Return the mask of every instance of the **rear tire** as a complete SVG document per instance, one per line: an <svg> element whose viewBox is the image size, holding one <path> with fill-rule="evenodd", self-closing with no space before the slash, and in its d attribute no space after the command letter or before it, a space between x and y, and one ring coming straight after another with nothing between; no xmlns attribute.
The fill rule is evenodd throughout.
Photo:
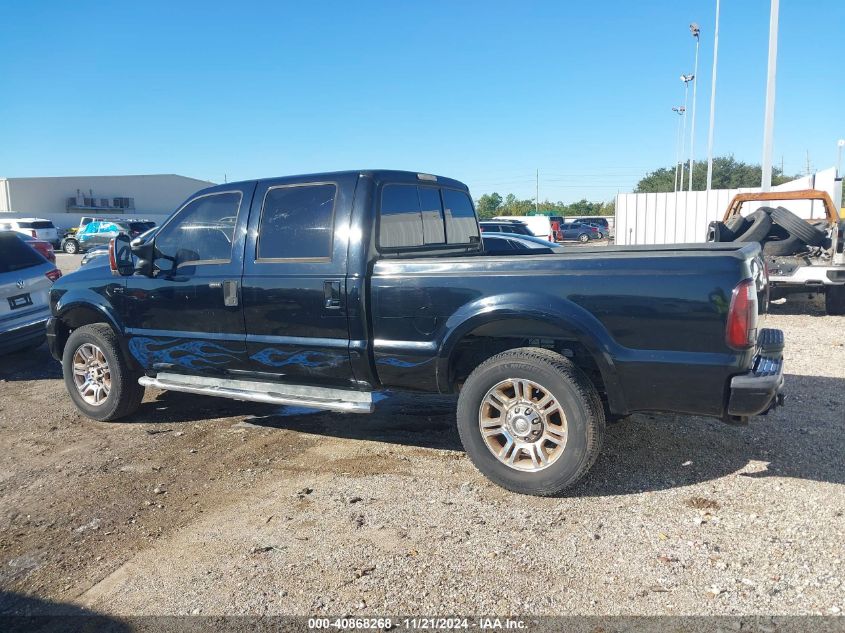
<svg viewBox="0 0 845 633"><path fill-rule="evenodd" d="M589 235L585 234L580 234L578 237L578 241L582 243L587 243L590 239Z"/></svg>
<svg viewBox="0 0 845 633"><path fill-rule="evenodd" d="M824 241L826 236L824 232L813 226L790 211L782 207L776 207L771 213L772 220L794 236L811 246L820 246Z"/></svg>
<svg viewBox="0 0 845 633"><path fill-rule="evenodd" d="M62 248L63 251L68 254L76 254L79 250L78 243L74 240L66 240Z"/></svg>
<svg viewBox="0 0 845 633"><path fill-rule="evenodd" d="M735 239L747 230L751 224L751 221L741 215L737 214L724 223L733 234Z"/></svg>
<svg viewBox="0 0 845 633"><path fill-rule="evenodd" d="M724 223L719 221L714 221L709 224L706 241L715 243L722 242L730 242L735 240L736 236L732 230Z"/></svg>
<svg viewBox="0 0 845 633"><path fill-rule="evenodd" d="M762 207L747 217L751 222L749 228L736 238L736 242L763 242L771 230L772 222L766 207Z"/></svg>
<svg viewBox="0 0 845 633"><path fill-rule="evenodd" d="M497 354L477 367L467 379L460 393L457 410L457 424L462 443L473 464L486 476L498 485L517 493L544 496L557 495L583 477L597 459L602 445L605 428L605 418L602 404L594 385L578 368L560 354L541 348L517 348ZM529 426L536 435L518 436L520 419L534 419ZM512 380L529 387L515 387L505 401L498 397L503 393L507 393ZM502 403L502 410L490 405L491 397ZM532 450L541 451L547 462L545 466ZM501 453L506 446L511 446L510 452ZM504 392L498 390L505 384Z"/></svg>
<svg viewBox="0 0 845 633"><path fill-rule="evenodd" d="M139 374L129 368L122 354L114 331L107 324L99 323L80 327L72 332L64 348L62 363L65 385L76 407L87 417L101 421L115 420L130 414L137 410L143 398L145 388L138 384ZM85 359L92 359L86 367ZM94 386L86 387L87 382Z"/></svg>
<svg viewBox="0 0 845 633"><path fill-rule="evenodd" d="M828 315L839 316L845 316L845 286L828 286L825 293L825 300L826 312Z"/></svg>

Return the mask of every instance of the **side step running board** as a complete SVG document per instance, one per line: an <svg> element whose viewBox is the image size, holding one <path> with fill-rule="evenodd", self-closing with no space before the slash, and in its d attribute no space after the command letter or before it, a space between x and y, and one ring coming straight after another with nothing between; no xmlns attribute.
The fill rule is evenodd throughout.
<svg viewBox="0 0 845 633"><path fill-rule="evenodd" d="M349 413L372 413L374 406L371 393L349 390L244 380L193 376L164 372L159 372L155 378L146 376L139 377L139 385L167 390L223 397L238 400L286 405L293 405Z"/></svg>

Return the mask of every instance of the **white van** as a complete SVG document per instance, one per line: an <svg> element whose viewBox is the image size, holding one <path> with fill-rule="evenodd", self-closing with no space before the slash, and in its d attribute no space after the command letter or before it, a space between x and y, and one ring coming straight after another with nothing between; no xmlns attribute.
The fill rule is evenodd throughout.
<svg viewBox="0 0 845 633"><path fill-rule="evenodd" d="M554 237L551 222L549 216L536 215L534 216L496 216L493 220L517 220L525 223L535 236L554 242Z"/></svg>

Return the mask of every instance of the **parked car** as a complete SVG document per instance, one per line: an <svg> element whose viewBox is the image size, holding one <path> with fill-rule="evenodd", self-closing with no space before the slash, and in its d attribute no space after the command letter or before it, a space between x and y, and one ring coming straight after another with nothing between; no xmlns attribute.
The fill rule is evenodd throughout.
<svg viewBox="0 0 845 633"><path fill-rule="evenodd" d="M61 246L63 251L70 254L84 252L96 246L105 246L114 237L122 233L127 235L132 239L152 228L156 223L149 221L119 220L92 220L83 227L79 229L75 235L65 237Z"/></svg>
<svg viewBox="0 0 845 633"><path fill-rule="evenodd" d="M713 242L760 243L770 274L772 299L777 299L800 293L824 294L827 315L845 315L845 221L840 218L828 193L817 189L760 193L737 194L730 203L722 222L711 222L708 228L707 240ZM765 204L782 202L788 205L794 201L795 209L807 208L809 201L814 201L814 208L822 210L822 217L804 219L784 206L772 207Z"/></svg>
<svg viewBox="0 0 845 633"><path fill-rule="evenodd" d="M6 219L0 219L0 231L12 231L48 242L56 248L59 246L60 242L57 230L52 221L40 218L32 218Z"/></svg>
<svg viewBox="0 0 845 633"><path fill-rule="evenodd" d="M55 251L51 243L46 241L34 238L30 236L21 235L21 238L32 248L48 261L55 264L56 260Z"/></svg>
<svg viewBox="0 0 845 633"><path fill-rule="evenodd" d="M561 241L576 240L583 243L586 243L594 239L600 239L600 233L597 227L592 225L575 222L568 222L561 225L559 233L559 238Z"/></svg>
<svg viewBox="0 0 845 633"><path fill-rule="evenodd" d="M518 220L498 220L492 221L487 220L478 222L482 233L506 233L530 236L534 235L526 223Z"/></svg>
<svg viewBox="0 0 845 633"><path fill-rule="evenodd" d="M483 233L482 238L485 253L493 255L500 255L519 254L530 255L560 253L564 251L564 246L537 237L518 234L495 233Z"/></svg>
<svg viewBox="0 0 845 633"><path fill-rule="evenodd" d="M581 218L575 218L571 221L583 223L592 224L600 228L604 234L608 234L609 230L609 223L607 219L602 217L585 217Z"/></svg>
<svg viewBox="0 0 845 633"><path fill-rule="evenodd" d="M49 290L54 281L61 276L61 272L37 252L17 232L5 231L0 233L0 354L5 354L40 345L45 339L45 324L49 316Z"/></svg>
<svg viewBox="0 0 845 633"><path fill-rule="evenodd" d="M61 363L69 396L81 413L96 420L116 420L138 409L146 387L287 405L294 404L347 413L370 413L381 388L458 395L457 426L466 452L480 471L498 484L521 493L552 495L579 480L595 462L601 446L606 416L624 416L635 411L666 411L716 417L739 424L779 404L783 385L782 332L759 327L758 313L765 311L768 283L759 244L714 244L608 248L598 258L583 250L545 257L503 257L486 255L469 191L463 183L439 176L395 171L350 171L229 183L199 191L180 207L149 241L132 246L125 234L114 239L109 266L84 267L57 282L50 294L52 316L47 327L50 351Z"/></svg>
<svg viewBox="0 0 845 633"><path fill-rule="evenodd" d="M524 222L529 228L532 234L550 241L555 241L549 216L541 215L530 215L528 216L498 216L493 218L493 220L514 220Z"/></svg>

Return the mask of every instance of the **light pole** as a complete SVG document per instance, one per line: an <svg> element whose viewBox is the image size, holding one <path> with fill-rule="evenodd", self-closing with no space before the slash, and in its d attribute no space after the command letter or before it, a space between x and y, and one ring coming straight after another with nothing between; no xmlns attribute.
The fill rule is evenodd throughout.
<svg viewBox="0 0 845 633"><path fill-rule="evenodd" d="M695 47L695 57L693 77L694 78L693 89L692 119L691 124L690 150L689 169L689 185L688 189L691 193L693 189L694 146L695 138L695 132L697 93L697 73L699 54L700 36L700 30L697 23L691 23L689 28L696 42Z"/></svg>
<svg viewBox="0 0 845 633"><path fill-rule="evenodd" d="M845 139L840 139L837 143L838 150L837 167L837 177L842 178L841 164L842 160L842 155L843 147L845 147Z"/></svg>
<svg viewBox="0 0 845 633"><path fill-rule="evenodd" d="M771 0L768 56L767 83L765 107L763 151L762 164L761 187L763 192L768 192L771 188L773 139L773 128L775 101L775 92L777 57L778 20L779 12L779 0Z"/></svg>
<svg viewBox="0 0 845 633"><path fill-rule="evenodd" d="M716 79L717 72L719 23L720 0L716 0L716 14L715 19L714 42L713 61L711 85L710 111L709 118L708 147L707 153L708 159L706 189L710 192L712 185L713 159L714 126L715 120Z"/></svg>
<svg viewBox="0 0 845 633"><path fill-rule="evenodd" d="M686 118L685 114L688 102L688 93L689 83L694 80L694 74L687 75L683 74L679 77L684 84L684 106L683 129L681 149L681 162L680 185L679 191L683 191L684 187L684 159L686 144Z"/></svg>
<svg viewBox="0 0 845 633"><path fill-rule="evenodd" d="M681 159L680 153L681 135L681 118L685 112L684 106L678 106L676 107L672 107L672 111L678 114L679 116L677 123L676 141L675 152L676 150L674 192L678 192L678 187L679 171Z"/></svg>

